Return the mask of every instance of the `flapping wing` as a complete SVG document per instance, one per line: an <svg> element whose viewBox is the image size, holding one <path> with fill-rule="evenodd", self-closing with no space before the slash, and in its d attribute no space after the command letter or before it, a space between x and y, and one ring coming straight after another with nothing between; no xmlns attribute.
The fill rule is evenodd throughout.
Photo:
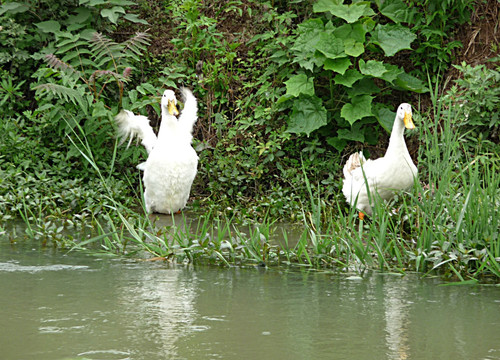
<svg viewBox="0 0 500 360"><path fill-rule="evenodd" d="M192 134L193 128L197 120L197 101L196 99L190 90L186 88L182 88L181 90L184 102L184 107L180 116L179 122L186 131Z"/></svg>
<svg viewBox="0 0 500 360"><path fill-rule="evenodd" d="M121 144L129 137L127 148L129 147L133 139L137 136L141 141L141 143L146 149L149 154L155 145L157 138L152 128L149 123L149 119L145 116L139 115L134 115L131 111L123 110L116 115L115 119L118 125L118 134L122 139L120 143Z"/></svg>

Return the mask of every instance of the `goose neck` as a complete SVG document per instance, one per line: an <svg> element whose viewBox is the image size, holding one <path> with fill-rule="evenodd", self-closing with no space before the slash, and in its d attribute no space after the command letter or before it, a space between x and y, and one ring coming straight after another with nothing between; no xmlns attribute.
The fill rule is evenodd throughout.
<svg viewBox="0 0 500 360"><path fill-rule="evenodd" d="M399 153L403 151L407 151L406 144L404 138L404 130L405 128L402 120L396 117L392 130L389 141L389 145L387 150L386 155L390 155L395 153Z"/></svg>

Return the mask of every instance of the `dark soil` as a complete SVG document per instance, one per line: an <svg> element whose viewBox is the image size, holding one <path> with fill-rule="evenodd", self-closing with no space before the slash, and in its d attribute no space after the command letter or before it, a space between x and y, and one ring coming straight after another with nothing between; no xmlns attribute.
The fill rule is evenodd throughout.
<svg viewBox="0 0 500 360"><path fill-rule="evenodd" d="M483 1L477 0L476 6L469 23L459 28L456 37L464 46L457 50L454 63L457 64L464 62L472 66L483 64L490 68L498 66L498 61L494 62L487 61L500 55L500 1L496 0L489 0ZM447 74L446 82L447 86L451 85L452 80L460 76L459 71L452 67Z"/></svg>

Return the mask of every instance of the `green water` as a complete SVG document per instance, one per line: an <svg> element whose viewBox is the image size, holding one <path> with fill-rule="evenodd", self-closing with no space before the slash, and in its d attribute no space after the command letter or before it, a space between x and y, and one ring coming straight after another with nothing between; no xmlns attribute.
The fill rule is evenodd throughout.
<svg viewBox="0 0 500 360"><path fill-rule="evenodd" d="M13 245L0 242L0 359L317 359L500 359L500 288L492 286L439 286L439 280L420 280L416 277L372 274L358 280L327 273L257 268L222 268L173 265L162 263L103 258L77 253L68 254Z"/></svg>

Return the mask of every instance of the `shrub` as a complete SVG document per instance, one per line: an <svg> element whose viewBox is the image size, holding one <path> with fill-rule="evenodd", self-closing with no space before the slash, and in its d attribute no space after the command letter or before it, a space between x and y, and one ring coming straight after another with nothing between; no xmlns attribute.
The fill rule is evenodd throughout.
<svg viewBox="0 0 500 360"><path fill-rule="evenodd" d="M468 134L467 138L473 145L484 140L499 144L499 137L500 89L500 67L493 69L488 69L485 65L471 66L464 62L459 65L453 66L460 71L461 77L456 80L455 83L445 95L442 100L445 104L450 103L452 104L447 111L460 122L456 125L460 127L462 132Z"/></svg>

